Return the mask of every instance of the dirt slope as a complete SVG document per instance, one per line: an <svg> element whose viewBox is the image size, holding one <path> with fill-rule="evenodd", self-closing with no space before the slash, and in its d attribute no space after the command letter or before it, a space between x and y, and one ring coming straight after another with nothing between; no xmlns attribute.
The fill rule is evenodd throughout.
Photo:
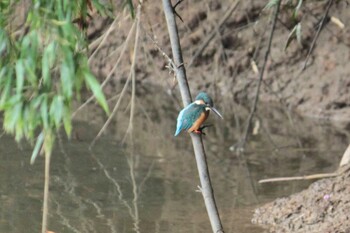
<svg viewBox="0 0 350 233"><path fill-rule="evenodd" d="M269 228L269 232L277 232L281 233L286 232L305 233L303 232L316 233L341 233L350 232L350 195L350 166L342 168L342 175L335 178L320 180L314 183L307 189L301 192L286 198L280 198L257 209L254 214L253 222Z"/></svg>
<svg viewBox="0 0 350 233"><path fill-rule="evenodd" d="M294 41L284 50L288 36L294 25L291 16L292 10L283 4L272 43L271 53L268 60L261 92L260 100L266 102L279 102L302 115L314 118L328 119L334 122L345 122L342 126L345 130L349 130L350 102L350 69L348 64L350 59L350 8L345 1L334 1L310 57L306 70L301 71L315 35L326 10L328 1L304 1L297 18L301 20L302 30L302 46ZM254 96L259 75L252 68L252 61L256 61L259 71L263 62L271 26L270 22L272 10L262 10L267 1L242 1L237 8L218 30L217 26L234 1L193 0L182 2L177 9L183 20L178 20L178 24L186 69L191 90L194 94L199 90L206 90L215 96L216 102L220 103L220 98L240 103L250 103ZM306 190L286 198L279 199L260 208L255 213L254 222L267 226L270 232L350 232L349 215L350 211L349 186L349 169L339 177L317 181ZM144 1L142 9L140 38L136 69L138 86L145 82L160 85L172 92L177 90L173 76L166 67L168 61L161 53L171 54L168 35L161 4L157 1ZM121 53L124 43L128 43L128 48L132 48L135 40L132 36L129 42L125 42L132 24L128 11L118 12L120 20L92 62L95 73L103 77L107 76ZM112 77L112 81L104 90L113 95L113 86L127 79L130 70L132 49L126 53ZM108 29L109 20L93 24L88 33L92 40ZM203 47L204 43L213 31L217 32L207 45ZM336 19L344 23L344 28L337 24ZM191 62L196 53L200 55Z"/></svg>

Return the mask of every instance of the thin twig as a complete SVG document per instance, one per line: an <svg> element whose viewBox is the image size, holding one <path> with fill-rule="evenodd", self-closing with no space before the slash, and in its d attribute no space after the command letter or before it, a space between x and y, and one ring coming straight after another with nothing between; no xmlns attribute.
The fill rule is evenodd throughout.
<svg viewBox="0 0 350 233"><path fill-rule="evenodd" d="M350 143L347 148L342 157L339 167L341 167L350 163Z"/></svg>
<svg viewBox="0 0 350 233"><path fill-rule="evenodd" d="M127 80L120 94L120 96L111 113L107 120L103 126L100 130L99 132L93 140L90 145L90 149L100 137L105 130L108 126L112 120L116 113L120 105L121 101L125 94L127 89L127 87L130 81L131 77L131 75L129 75Z"/></svg>
<svg viewBox="0 0 350 233"><path fill-rule="evenodd" d="M42 229L42 233L46 233L47 232L48 218L48 212L49 207L48 203L49 199L49 188L50 172L50 168L51 152L47 150L45 150L45 178L44 187L43 210Z"/></svg>
<svg viewBox="0 0 350 233"><path fill-rule="evenodd" d="M211 225L213 233L222 233L224 232L217 207L211 183L210 176L203 143L201 136L193 133L190 134L191 137L195 155L201 186L201 191L207 211ZM175 18L171 2L170 0L163 0L163 7L167 25L169 34L174 61L176 65L176 75L178 82L183 103L186 107L191 101L191 96L186 76L185 66L183 64L182 52L179 37Z"/></svg>
<svg viewBox="0 0 350 233"><path fill-rule="evenodd" d="M244 134L243 138L240 143L239 148L239 149L243 149L248 138L249 131L251 126L251 123L257 107L257 105L259 98L260 89L263 78L265 72L265 68L267 63L271 48L272 42L273 37L276 26L276 24L279 13L280 8L281 0L279 0L276 5L275 8L274 16L270 34L267 49L265 53L263 65L260 71L258 83L255 96L254 102L250 113L247 121L247 125Z"/></svg>
<svg viewBox="0 0 350 233"><path fill-rule="evenodd" d="M132 138L133 127L133 123L135 108L135 102L136 78L135 69L137 53L138 49L139 39L140 23L141 11L141 4L139 4L137 9L136 24L136 28L135 39L133 55L131 69L130 67L130 72L132 79L132 85L131 104L130 113L129 124L125 135L123 141L122 139L123 144L125 140L127 135L130 134Z"/></svg>
<svg viewBox="0 0 350 233"><path fill-rule="evenodd" d="M144 32L147 36L152 42L157 49L161 54L164 58L165 57L168 63L167 67L172 68L176 67L175 63L173 61L159 45L157 41L143 28L142 28L142 24L141 27L143 30ZM173 71L175 74L175 70L173 69L169 71Z"/></svg>
<svg viewBox="0 0 350 233"><path fill-rule="evenodd" d="M191 66L195 60L203 51L214 37L219 31L220 33L220 29L225 22L226 22L237 7L240 2L240 0L237 0L234 5L233 3L230 8L227 10L225 14L222 18L218 24L213 30L206 38L202 43L195 53L192 57L188 65L188 67L192 67Z"/></svg>
<svg viewBox="0 0 350 233"><path fill-rule="evenodd" d="M281 177L265 179L259 180L259 184L260 183L276 182L287 181L302 180L319 179L324 178L335 177L340 175L344 173L350 169L349 164L350 146L350 144L345 151L344 153L337 171L336 171L332 173L328 173L314 174L305 176L287 177Z"/></svg>
<svg viewBox="0 0 350 233"><path fill-rule="evenodd" d="M121 52L118 58L118 59L113 67L101 85L101 88L103 88L111 78L115 70L118 66L126 50L127 46L128 45L134 30L136 25L136 21L135 20L125 41ZM74 118L78 112L90 103L95 97L93 94L90 98L75 110L72 115L72 118Z"/></svg>
<svg viewBox="0 0 350 233"><path fill-rule="evenodd" d="M91 55L88 60L89 65L92 59L106 41L106 40L111 32L113 31L115 23L116 23L118 18L117 16L109 27L107 31L104 34L102 38L101 42L95 50Z"/></svg>
<svg viewBox="0 0 350 233"><path fill-rule="evenodd" d="M336 172L334 173L326 173L309 175L305 176L287 177L281 177L266 179L259 180L259 183L279 182L286 181L304 180L306 180L317 179L333 177L340 175Z"/></svg>
<svg viewBox="0 0 350 233"><path fill-rule="evenodd" d="M328 0L328 4L324 15L320 23L317 31L315 37L314 37L309 50L302 69L301 72L305 70L307 66L307 63L312 52L314 48L316 42L325 23L325 21L329 12L331 6L333 2L333 0Z"/></svg>
<svg viewBox="0 0 350 233"><path fill-rule="evenodd" d="M133 92L135 92L135 70L134 68L136 63L136 59L139 34L139 16L135 21L133 25L133 29L136 24L136 33L135 38L134 55L133 59L132 64L128 78L120 94L120 96L112 111L112 112L105 123L91 143L90 148L92 147L102 134L108 126L112 120L116 113L120 105L121 101L125 94L129 83L131 78L133 78ZM133 116L134 112L133 107L133 100L131 100L131 114L131 126L130 123L128 129L129 131L132 127ZM140 17L141 7L141 3L138 7L138 14ZM130 32L127 39L128 42L128 39L131 34Z"/></svg>

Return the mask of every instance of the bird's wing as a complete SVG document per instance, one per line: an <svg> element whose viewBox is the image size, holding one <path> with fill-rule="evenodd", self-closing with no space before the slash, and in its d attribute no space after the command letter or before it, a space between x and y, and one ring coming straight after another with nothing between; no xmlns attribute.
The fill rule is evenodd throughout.
<svg viewBox="0 0 350 233"><path fill-rule="evenodd" d="M180 112L177 119L177 126L175 134L176 137L182 130L187 130L192 126L195 121L195 120L199 118L201 113L205 110L205 107L200 105L194 104L196 103L192 103L186 107L182 110Z"/></svg>

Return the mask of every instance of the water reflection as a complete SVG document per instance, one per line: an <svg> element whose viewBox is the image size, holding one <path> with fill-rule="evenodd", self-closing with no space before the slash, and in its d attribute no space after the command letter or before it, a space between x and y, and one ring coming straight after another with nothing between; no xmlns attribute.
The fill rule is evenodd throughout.
<svg viewBox="0 0 350 233"><path fill-rule="evenodd" d="M79 121L76 125L72 140L59 139L52 161L49 229L57 233L70 232L187 232L191 233L211 231L201 194L197 192L199 181L191 143L185 132L179 137L173 138L177 113L176 104L165 94L158 91L153 94L139 93L143 98L137 98L133 137L127 139L124 145L120 143L124 137L128 124L128 106L125 102L120 113L109 127L104 136L98 140L92 150L87 149L106 118L99 111L92 107L79 114ZM262 232L259 228L249 223L253 209L258 205L278 197L290 194L308 186L309 182L295 182L258 185L257 181L263 178L279 176L290 176L332 171L336 169L340 158L348 143L350 137L343 131L326 124L293 116L292 123L285 111L270 107L263 107L258 111L259 126L255 135L251 136L244 156L238 156L229 149L231 145L239 140L244 128L244 122L248 109L220 101L218 108L224 113L225 121L216 120L215 116L209 118L215 126L208 129L204 140L216 199L226 232ZM41 157L33 166L29 166L30 148L26 143L18 147L9 136L2 136L0 146L1 163L0 168L0 232L16 233L21 232L39 232L41 217L43 181L43 162Z"/></svg>

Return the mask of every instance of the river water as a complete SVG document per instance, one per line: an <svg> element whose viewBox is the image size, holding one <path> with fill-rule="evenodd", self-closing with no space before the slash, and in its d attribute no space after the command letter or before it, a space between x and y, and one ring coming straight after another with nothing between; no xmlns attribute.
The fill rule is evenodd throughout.
<svg viewBox="0 0 350 233"><path fill-rule="evenodd" d="M124 233L135 232L156 233L160 232L175 233L179 232L188 233L211 232L210 226L201 194L198 190L199 180L190 138L186 132L177 137L173 137L179 104L163 93L151 95L139 93L135 101L135 110L132 129L129 125L129 114L130 106L126 100L122 105L116 116L105 132L90 149L90 144L108 117L92 106L78 113L72 137L69 141L62 133L53 152L51 171L49 230L58 233L82 232L101 233L113 232ZM311 181L298 181L263 184L258 184L258 179L285 176L295 176L334 171L349 141L347 131L324 122L307 119L289 113L280 106L268 106L260 105L254 125L254 135L250 136L244 152L239 155L231 148L241 138L249 109L220 101L217 106L224 116L224 121L211 115L208 121L214 125L207 129L204 140L210 172L216 199L224 228L226 233L235 232L255 233L263 231L250 222L254 208L276 198L286 196L307 187ZM0 145L0 233L40 232L43 189L43 158L39 157L34 165L29 164L31 148L27 143L16 144L10 136L2 135Z"/></svg>

